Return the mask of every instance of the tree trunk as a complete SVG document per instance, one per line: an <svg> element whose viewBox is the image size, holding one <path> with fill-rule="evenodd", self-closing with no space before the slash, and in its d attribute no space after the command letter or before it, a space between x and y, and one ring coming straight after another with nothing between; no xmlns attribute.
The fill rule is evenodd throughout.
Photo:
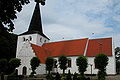
<svg viewBox="0 0 120 80"><path fill-rule="evenodd" d="M50 74L50 70L49 69L48 74Z"/></svg>
<svg viewBox="0 0 120 80"><path fill-rule="evenodd" d="M63 74L65 74L65 70L63 68Z"/></svg>

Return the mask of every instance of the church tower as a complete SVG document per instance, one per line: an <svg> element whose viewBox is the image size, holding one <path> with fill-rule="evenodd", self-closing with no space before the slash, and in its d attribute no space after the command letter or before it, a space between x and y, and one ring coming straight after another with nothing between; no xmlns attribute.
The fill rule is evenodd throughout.
<svg viewBox="0 0 120 80"><path fill-rule="evenodd" d="M44 4L44 2L38 2L42 0L35 0L36 2L36 4L33 14L29 27L27 31L23 33L18 36L17 47L16 58L22 59L21 60L21 64L19 68L18 69L18 74L20 75L24 74L24 75L28 74L26 75L30 75L31 71L30 62L31 59L36 56L31 46L31 43L36 45L41 46L45 43L48 43L49 41L49 39L43 32L41 18L40 12L40 8L39 3ZM45 72L44 70L41 71Z"/></svg>
<svg viewBox="0 0 120 80"><path fill-rule="evenodd" d="M45 43L48 43L49 41L49 39L43 32L41 18L40 9L39 2L36 2L36 4L32 18L29 26L28 31L27 31L23 33L18 36L17 49L17 51L18 53L24 43L28 41L29 42L36 45L41 46Z"/></svg>

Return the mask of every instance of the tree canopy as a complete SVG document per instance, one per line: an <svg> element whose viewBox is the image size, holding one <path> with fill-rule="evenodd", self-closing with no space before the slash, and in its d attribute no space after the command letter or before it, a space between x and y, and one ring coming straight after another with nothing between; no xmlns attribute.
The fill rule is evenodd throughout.
<svg viewBox="0 0 120 80"><path fill-rule="evenodd" d="M78 71L82 74L80 75L84 76L84 71L85 73L88 63L87 62L87 58L84 56L80 55L76 60L76 64L78 67Z"/></svg>
<svg viewBox="0 0 120 80"><path fill-rule="evenodd" d="M36 68L40 65L40 61L38 57L33 57L30 62L30 63L32 69L32 73L30 74L35 74L36 72L35 73Z"/></svg>
<svg viewBox="0 0 120 80"><path fill-rule="evenodd" d="M49 75L51 70L52 71L53 66L54 62L54 60L52 57L48 57L46 60L45 65L46 63L46 70L49 71Z"/></svg>
<svg viewBox="0 0 120 80"><path fill-rule="evenodd" d="M4 31L0 32L0 59L3 58L8 59L6 60L10 60L10 59L15 57L16 56L16 52L17 40L17 35L10 33L7 32L7 31Z"/></svg>
<svg viewBox="0 0 120 80"><path fill-rule="evenodd" d="M104 54L98 54L95 58L94 60L95 64L95 66L98 70L99 68L98 75L98 80L105 80L106 71L106 67L108 64L108 62L109 58Z"/></svg>
<svg viewBox="0 0 120 80"><path fill-rule="evenodd" d="M66 56L63 55L59 57L58 62L59 60L59 65L60 69L64 70L63 71L63 75L64 74L66 69L67 69L67 62L68 60Z"/></svg>
<svg viewBox="0 0 120 80"><path fill-rule="evenodd" d="M17 17L16 13L21 11L22 9L22 5L28 4L29 2L29 0L0 0L0 30L5 30L5 29L9 31L13 31L14 27L14 25L13 20L17 18Z"/></svg>

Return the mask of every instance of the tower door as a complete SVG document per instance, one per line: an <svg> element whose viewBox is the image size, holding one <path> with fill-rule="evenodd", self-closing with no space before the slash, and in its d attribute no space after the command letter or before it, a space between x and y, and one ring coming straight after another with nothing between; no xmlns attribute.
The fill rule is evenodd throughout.
<svg viewBox="0 0 120 80"><path fill-rule="evenodd" d="M26 75L27 73L27 68L28 67L24 66L22 72L23 75Z"/></svg>

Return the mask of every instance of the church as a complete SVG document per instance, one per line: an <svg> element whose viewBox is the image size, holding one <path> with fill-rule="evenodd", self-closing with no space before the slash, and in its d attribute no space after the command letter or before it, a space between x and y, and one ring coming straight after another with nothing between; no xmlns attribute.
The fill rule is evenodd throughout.
<svg viewBox="0 0 120 80"><path fill-rule="evenodd" d="M57 64L58 62L58 57L62 55L68 56L67 57L69 61L69 65L66 71L67 73L69 69L70 70L72 74L73 73L77 72L78 74L78 69L76 65L76 60L79 55L83 55L87 57L88 61L88 65L87 70L85 73L86 74L97 74L98 70L98 69L95 68L94 60L95 56L101 53L103 53L108 56L109 60L108 64L106 68L107 75L108 74L112 75L116 74L116 66L115 57L114 53L113 40L111 37L107 38L91 39L87 38L81 39L69 40L54 42L48 42L51 40L43 33L42 24L40 11L40 7L38 2L36 2L36 5L34 11L29 27L27 31L23 33L18 36L17 46L16 57L17 58L21 59L21 64L18 68L18 74L21 75L30 75L31 71L30 61L33 57L37 56L40 59L41 63L39 67L37 68L36 73L37 74L46 74L45 65L45 61L47 57L52 56L56 62ZM57 72L63 73L62 72L58 65L57 67L54 67L52 72L56 73Z"/></svg>

